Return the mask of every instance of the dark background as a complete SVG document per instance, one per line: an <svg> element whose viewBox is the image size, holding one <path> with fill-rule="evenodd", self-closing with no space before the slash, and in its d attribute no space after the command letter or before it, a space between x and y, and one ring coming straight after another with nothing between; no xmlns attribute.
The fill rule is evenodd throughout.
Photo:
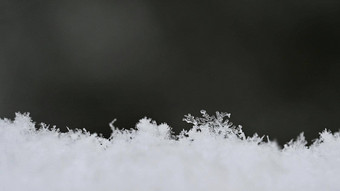
<svg viewBox="0 0 340 191"><path fill-rule="evenodd" d="M309 140L316 138L321 130L327 128L337 132L339 128L339 119L340 29L340 1L298 0L275 1L269 0L171 1L107 1L67 0L63 1L39 0L0 0L0 117L12 118L17 111L29 112L35 121L56 125L63 130L69 128L82 128L109 136L110 130L108 124L112 119L117 118L116 126L124 128L132 128L145 115L159 122L167 122L177 133L182 129L191 127L182 122L183 115L190 113L197 116L202 108L209 112L222 111L232 112L232 121L236 124L241 124L248 135L257 132L261 135L266 134L282 143L294 138L303 130Z"/></svg>

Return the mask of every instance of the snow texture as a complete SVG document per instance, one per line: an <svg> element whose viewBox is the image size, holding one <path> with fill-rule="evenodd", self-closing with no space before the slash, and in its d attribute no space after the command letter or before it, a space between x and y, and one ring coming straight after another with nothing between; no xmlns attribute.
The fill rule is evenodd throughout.
<svg viewBox="0 0 340 191"><path fill-rule="evenodd" d="M326 130L320 134L320 138L310 146L306 146L306 142L302 133L295 141L288 142L282 150L276 143L258 136L245 136L240 126L233 126L229 121L230 114L216 112L216 116L209 116L206 112L202 111L203 118L196 118L190 115L185 116L185 121L194 125L190 131L184 131L178 136L173 135L169 126L165 124L159 125L147 118L141 119L134 130L118 130L111 124L113 132L109 140L83 130L70 130L66 133L61 133L57 128L44 125L36 126L28 114L16 114L15 120L4 119L0 121L0 191L7 191L86 191L101 190L123 191L127 190L150 191L174 190L181 191L219 190L228 191L268 190L272 191L323 190L331 191L340 190L340 137L339 132L333 134Z"/></svg>

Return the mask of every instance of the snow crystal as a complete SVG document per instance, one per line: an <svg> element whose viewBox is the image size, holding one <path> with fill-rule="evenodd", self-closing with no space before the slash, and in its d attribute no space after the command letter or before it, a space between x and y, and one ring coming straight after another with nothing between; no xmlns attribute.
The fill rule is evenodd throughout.
<svg viewBox="0 0 340 191"><path fill-rule="evenodd" d="M106 139L83 130L70 130L66 133L62 133L55 127L44 125L37 127L28 114L16 114L15 120L4 119L0 121L0 191L6 191L24 190L28 191L51 190L75 191L98 190L158 190L196 190L230 190L234 191L253 190L274 190L278 191L301 190L340 190L340 134L327 131L320 133L320 138L309 147L302 133L297 139L286 144L282 150L276 143L257 136L246 136L243 132L241 126L234 126L229 120L230 114L216 112L216 116L209 116L206 112L202 111L203 118L194 117L189 114L185 116L184 121L193 124L193 128L176 136L171 133L171 128L166 124L157 125L154 121L144 118L131 130L120 130L114 127L114 120L110 125L113 131L110 138Z"/></svg>

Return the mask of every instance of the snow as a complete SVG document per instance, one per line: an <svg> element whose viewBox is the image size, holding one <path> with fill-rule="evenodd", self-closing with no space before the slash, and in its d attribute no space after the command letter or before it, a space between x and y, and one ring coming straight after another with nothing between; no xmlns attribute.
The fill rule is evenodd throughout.
<svg viewBox="0 0 340 191"><path fill-rule="evenodd" d="M225 117L229 118L231 114L223 113L216 113L216 117L210 116L202 111L203 118L196 118L190 115L186 116L185 121L193 124L193 128L176 136L171 133L171 128L166 124L159 124L147 118L141 119L134 130L117 130L112 122L110 125L113 131L109 140L82 130L70 130L66 133L61 133L58 129L44 125L38 126L31 119L28 114L17 113L14 120L4 119L0 120L0 191L15 191L19 190L32 191L49 190L53 191L120 190L156 191L167 190L196 190L222 190L226 191L261 190L289 191L304 190L340 190L340 132L332 133L326 130L320 133L320 137L311 146L307 146L303 134L299 135L297 139L286 144L282 150L276 143L257 136L246 136L242 131L242 127L233 125L228 120L220 119Z"/></svg>

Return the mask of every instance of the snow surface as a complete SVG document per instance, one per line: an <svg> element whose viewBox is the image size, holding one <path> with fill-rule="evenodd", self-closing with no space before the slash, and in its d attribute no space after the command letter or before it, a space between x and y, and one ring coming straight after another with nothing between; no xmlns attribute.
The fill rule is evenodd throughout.
<svg viewBox="0 0 340 191"><path fill-rule="evenodd" d="M216 117L211 117L203 112L203 118L195 118L190 115L186 116L185 121L193 124L193 128L175 137L171 132L171 128L165 124L158 125L149 119L145 118L140 121L134 130L118 130L111 124L113 131L111 138L107 139L89 133L84 130L78 130L61 133L57 128L49 128L45 124L38 128L27 114L16 114L15 120L0 119L0 191L55 191L76 191L111 190L115 191L136 190L140 191L167 190L189 191L210 190L215 191L222 190L226 191L265 190L285 191L310 190L324 190L331 191L340 190L340 136L339 132L333 134L327 131L320 133L320 138L308 147L302 133L296 141L286 144L284 149L280 149L275 142L264 140L256 135L247 138L242 131L241 127L235 127L227 120L221 120L221 117L231 117L222 113L217 113Z"/></svg>

